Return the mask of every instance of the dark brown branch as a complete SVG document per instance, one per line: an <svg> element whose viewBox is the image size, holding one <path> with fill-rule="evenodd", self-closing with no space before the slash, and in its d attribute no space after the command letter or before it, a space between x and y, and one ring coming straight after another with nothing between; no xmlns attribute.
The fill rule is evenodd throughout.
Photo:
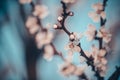
<svg viewBox="0 0 120 80"><path fill-rule="evenodd" d="M69 36L70 34L70 32L66 29L65 25L65 21L66 19L69 15L67 12L67 8L65 3L61 1L62 6L63 10L62 17L63 15L63 20L60 22L62 27L62 31L63 29Z"/></svg>

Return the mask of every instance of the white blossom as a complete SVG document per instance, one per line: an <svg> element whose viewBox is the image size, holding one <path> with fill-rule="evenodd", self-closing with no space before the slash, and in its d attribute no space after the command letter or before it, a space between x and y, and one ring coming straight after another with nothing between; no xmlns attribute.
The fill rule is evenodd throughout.
<svg viewBox="0 0 120 80"><path fill-rule="evenodd" d="M106 14L105 13L103 10L103 5L101 3L97 3L93 5L92 8L96 11L92 11L88 14L91 19L95 22L99 22L100 21L100 17L102 17L104 20L106 18Z"/></svg>
<svg viewBox="0 0 120 80"><path fill-rule="evenodd" d="M43 54L44 59L48 60L46 61L51 61L53 57L54 53L54 51L53 47L49 44L47 45L45 45L44 50L44 56Z"/></svg>
<svg viewBox="0 0 120 80"><path fill-rule="evenodd" d="M105 43L109 43L111 41L112 33L111 35L109 31L104 28L106 27L101 27L99 31L98 32L97 36L101 38L103 38L103 40Z"/></svg>
<svg viewBox="0 0 120 80"><path fill-rule="evenodd" d="M59 68L60 72L63 76L69 76L74 72L76 67L74 67L76 66L70 63L65 61Z"/></svg>
<svg viewBox="0 0 120 80"><path fill-rule="evenodd" d="M29 28L33 27L33 26L37 25L37 19L35 17L31 16L29 16L26 22L26 27Z"/></svg>
<svg viewBox="0 0 120 80"><path fill-rule="evenodd" d="M37 16L41 19L45 18L48 14L49 14L48 9L45 5L37 5L36 4L35 9L33 13L34 16Z"/></svg>
<svg viewBox="0 0 120 80"><path fill-rule="evenodd" d="M85 35L89 41L92 41L93 40L95 36L96 28L94 25L90 24L89 26L88 24L88 27L85 33Z"/></svg>
<svg viewBox="0 0 120 80"><path fill-rule="evenodd" d="M81 50L81 48L75 43L71 41L65 46L65 50L69 50L68 51L69 54L73 54L75 52L80 52Z"/></svg>
<svg viewBox="0 0 120 80"><path fill-rule="evenodd" d="M81 67L80 66L76 66L76 68L73 74L77 76L79 76L83 74L86 68L85 66Z"/></svg>
<svg viewBox="0 0 120 80"><path fill-rule="evenodd" d="M53 33L47 30L48 31L42 31L38 33L35 37L38 49L39 48L41 48L45 45L51 43L54 37Z"/></svg>

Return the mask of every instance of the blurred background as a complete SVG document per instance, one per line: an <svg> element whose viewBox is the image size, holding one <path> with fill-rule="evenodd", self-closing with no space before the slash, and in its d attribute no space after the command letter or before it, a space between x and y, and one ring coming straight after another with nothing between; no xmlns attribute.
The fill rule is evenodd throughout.
<svg viewBox="0 0 120 80"><path fill-rule="evenodd" d="M58 71L58 65L63 62L62 61L60 57L56 56L55 56L51 62L48 62L42 58L43 51L39 49L37 49L35 42L32 36L30 36L25 26L25 23L27 18L31 13L31 6L28 4L23 4L25 5L20 4L18 0L0 0L0 80L77 80L77 76L72 76L71 78L67 78L60 75ZM108 0L107 7L106 6L107 20L106 27L111 30L111 31L113 35L111 43L109 43L109 47L111 48L111 53L107 56L108 60L108 70L106 75L105 80L109 80L108 79L116 69L115 66L120 66L120 41L119 43L120 37L120 0ZM91 6L92 4L97 2L101 2L103 0L78 0L78 2L74 4L70 7L70 10L74 12L74 16L67 19L66 23L66 27L72 32L78 32L83 33L86 29L88 24L91 23L95 25L99 28L99 23L95 23L88 17L88 13L92 10ZM50 13L45 19L41 20L43 26L47 26L45 25L49 23L52 25L56 23L57 21L57 17L60 15L59 10L61 10L61 7L60 0L33 0L35 4L41 2L39 3L46 5L48 8ZM63 32L59 32L55 38L54 42L53 42L56 47L58 51L60 51L65 54L67 53L64 49L65 44L67 44L68 40L68 36ZM84 50L89 50L90 46L93 44L98 44L98 42L97 41L89 42L84 38L81 40L81 44ZM76 64L80 63L78 62L77 62L78 53L74 54L74 58L73 62ZM92 75L93 77L93 73L89 71L90 72L86 72L89 77L93 80L91 77Z"/></svg>

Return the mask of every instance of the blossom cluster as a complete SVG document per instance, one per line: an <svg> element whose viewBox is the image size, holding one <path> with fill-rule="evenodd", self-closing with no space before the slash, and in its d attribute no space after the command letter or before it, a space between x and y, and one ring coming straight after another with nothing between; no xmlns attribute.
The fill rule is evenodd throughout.
<svg viewBox="0 0 120 80"><path fill-rule="evenodd" d="M63 58L65 57L57 51L52 42L53 42L54 37L54 33L48 28L43 27L41 23L40 24L40 20L44 19L49 13L48 8L44 5L35 5L33 9L32 16L29 16L26 22L26 26L30 34L34 36L36 43L37 47L40 49L44 48L44 52L43 56L45 60L51 61L54 55L56 54L62 57L64 64L61 65L59 69L60 73L65 76L75 75L78 76L82 76L87 66L85 67L81 67L78 65L73 64L72 61L74 53L80 53L80 57L79 58L89 66L89 65L92 67L95 74L100 74L97 76L102 77L104 77L107 69L107 60L105 56L108 54L107 49L102 45L107 44L111 41L111 39L112 35L111 35L110 31L105 28L105 23L100 25L100 27L98 30L93 24L89 24L87 28L84 33L70 32L65 26L65 21L68 16L72 16L75 14L71 11L68 11L67 8L67 4L72 4L77 1L75 0L62 0L61 2L63 10L63 12L57 19L58 23L53 25L54 30L55 29L62 30L68 35L69 39L67 45L64 47L67 52L67 58ZM105 6L103 6L103 3L96 3L92 5L92 7L94 10L95 11L91 11L88 15L94 22L100 22L100 23L106 20ZM84 35L86 37L88 41L98 40L99 44L99 47L97 47L93 44L92 48L91 46L91 51L84 51L81 46L80 40L81 40ZM20 3L24 4L26 3L30 3L33 1L31 0L20 0ZM95 72L100 72L98 73Z"/></svg>

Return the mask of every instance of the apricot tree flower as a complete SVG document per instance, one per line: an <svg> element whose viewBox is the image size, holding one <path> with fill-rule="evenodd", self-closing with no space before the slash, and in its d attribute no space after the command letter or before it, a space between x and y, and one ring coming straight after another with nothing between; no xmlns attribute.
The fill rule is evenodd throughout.
<svg viewBox="0 0 120 80"><path fill-rule="evenodd" d="M44 54L43 55L44 59L48 60L46 61L51 61L54 55L54 51L53 47L49 44L47 45L45 45L44 50Z"/></svg>
<svg viewBox="0 0 120 80"><path fill-rule="evenodd" d="M105 49L101 49L99 50L96 46L92 46L92 54L91 54L94 59L94 61L95 65L98 61L99 63L99 60L105 56L106 52L106 50Z"/></svg>
<svg viewBox="0 0 120 80"><path fill-rule="evenodd" d="M99 31L98 32L97 36L101 38L103 38L103 40L105 43L109 43L111 40L112 35L111 35L109 31L104 28L106 27L101 27Z"/></svg>
<svg viewBox="0 0 120 80"><path fill-rule="evenodd" d="M71 41L65 46L65 50L69 50L68 51L69 54L73 54L75 52L80 52L81 50L81 49L75 42Z"/></svg>
<svg viewBox="0 0 120 80"><path fill-rule="evenodd" d="M85 33L85 35L89 41L92 41L94 39L96 31L96 27L94 25L90 24L89 26L88 24L88 27Z"/></svg>
<svg viewBox="0 0 120 80"><path fill-rule="evenodd" d="M103 4L101 3L97 3L93 5L92 4L92 8L96 11L92 11L88 14L91 19L95 22L99 22L100 21L100 17L101 18L105 19L106 17L106 15L104 11L103 10Z"/></svg>
<svg viewBox="0 0 120 80"><path fill-rule="evenodd" d="M54 37L53 32L52 32L48 30L45 30L38 32L36 36L35 37L37 45L38 48L42 48L43 46L48 44L51 43Z"/></svg>
<svg viewBox="0 0 120 80"><path fill-rule="evenodd" d="M80 34L76 34L78 33L74 32L70 34L69 39L70 39L69 43L65 46L65 50L68 50L68 53L73 54L75 52L80 52L81 50L81 48L77 45L81 42L79 42L81 37L83 36Z"/></svg>
<svg viewBox="0 0 120 80"><path fill-rule="evenodd" d="M21 4L30 3L33 1L31 0L19 0L19 1Z"/></svg>
<svg viewBox="0 0 120 80"><path fill-rule="evenodd" d="M85 66L79 67L81 66L76 66L76 68L73 74L77 76L81 76L84 72L86 68Z"/></svg>
<svg viewBox="0 0 120 80"><path fill-rule="evenodd" d="M34 16L37 16L41 19L45 18L48 14L49 14L48 9L45 5L36 5L33 13Z"/></svg>
<svg viewBox="0 0 120 80"><path fill-rule="evenodd" d="M26 27L28 28L32 27L37 24L37 19L35 17L31 16L29 16L26 22Z"/></svg>
<svg viewBox="0 0 120 80"><path fill-rule="evenodd" d="M28 29L31 35L32 34L33 35L34 34L41 29L40 28L40 27L37 23L37 19L35 17L29 16L26 22L26 26Z"/></svg>
<svg viewBox="0 0 120 80"><path fill-rule="evenodd" d="M73 64L66 61L64 63L59 66L60 73L64 76L68 76L73 75L80 76L85 72L83 71L87 68L83 66L83 67L78 66Z"/></svg>
<svg viewBox="0 0 120 80"><path fill-rule="evenodd" d="M60 65L59 69L61 74L65 76L69 76L74 72L76 67L75 68L75 64L74 66L73 64L66 61L64 63Z"/></svg>

